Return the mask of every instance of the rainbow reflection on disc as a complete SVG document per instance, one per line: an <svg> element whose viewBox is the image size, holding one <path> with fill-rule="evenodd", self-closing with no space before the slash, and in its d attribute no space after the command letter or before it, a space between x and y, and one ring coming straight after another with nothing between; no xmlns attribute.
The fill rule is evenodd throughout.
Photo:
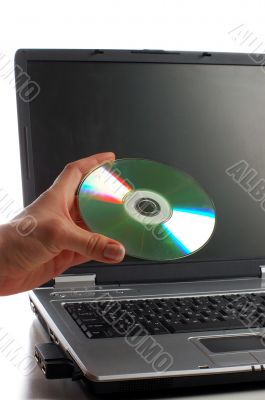
<svg viewBox="0 0 265 400"><path fill-rule="evenodd" d="M172 260L187 256L201 249L209 240L213 233L215 225L215 212L213 203L202 187L188 174L164 164L150 160L131 158L126 158L106 163L96 168L85 177L78 188L78 203L80 214L87 227L91 230L105 235L122 243L126 250L127 255L144 259L161 261Z"/></svg>

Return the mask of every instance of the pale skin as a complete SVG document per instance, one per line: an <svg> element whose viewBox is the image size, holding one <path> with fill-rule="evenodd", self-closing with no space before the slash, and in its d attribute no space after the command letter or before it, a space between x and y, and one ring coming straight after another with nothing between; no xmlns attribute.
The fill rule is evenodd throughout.
<svg viewBox="0 0 265 400"><path fill-rule="evenodd" d="M90 232L82 221L78 212L76 190L85 174L99 165L115 159L115 154L108 152L94 155L68 164L54 182L52 186L27 207L11 222L0 226L0 295L8 295L29 290L35 288L59 275L71 266L76 265L92 260L107 263L118 263L124 258L125 250L121 243L100 234ZM36 222L36 228L27 236L20 235L16 227L26 216L32 216Z"/></svg>

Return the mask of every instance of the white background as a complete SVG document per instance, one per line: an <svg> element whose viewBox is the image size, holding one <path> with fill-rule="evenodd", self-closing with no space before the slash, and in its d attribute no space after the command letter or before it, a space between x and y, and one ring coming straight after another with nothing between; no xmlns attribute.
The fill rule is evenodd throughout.
<svg viewBox="0 0 265 400"><path fill-rule="evenodd" d="M7 213L1 209L1 199L4 194L14 201L17 207L22 206L22 202L16 109L16 96L12 74L6 77L7 72L12 70L14 54L17 48L75 48L136 49L196 50L208 51L265 52L265 1L201 0L135 0L131 1L121 0L77 0L15 1L1 1L0 6L0 222L7 221ZM1 61L1 54L6 62Z"/></svg>

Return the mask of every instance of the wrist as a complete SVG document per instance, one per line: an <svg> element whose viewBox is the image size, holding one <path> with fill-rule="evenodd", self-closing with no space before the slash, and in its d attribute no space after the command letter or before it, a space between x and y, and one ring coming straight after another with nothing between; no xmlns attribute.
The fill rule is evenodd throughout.
<svg viewBox="0 0 265 400"><path fill-rule="evenodd" d="M7 258L9 251L7 247L8 247L8 242L7 237L10 237L10 233L11 235L9 224L2 224L4 225L0 225L0 276L2 276L2 271L4 266L6 266L8 262Z"/></svg>
<svg viewBox="0 0 265 400"><path fill-rule="evenodd" d="M13 281L15 274L16 267L15 269L16 264L14 255L16 254L16 248L18 247L17 236L16 228L9 223L5 223L7 224L0 225L0 295L10 294L10 280Z"/></svg>
<svg viewBox="0 0 265 400"><path fill-rule="evenodd" d="M8 224L2 224L4 225L0 225L0 295L1 295L5 292L4 288L5 288L6 279L8 274L9 256L10 251L7 244L8 243L7 236L10 236L9 228Z"/></svg>

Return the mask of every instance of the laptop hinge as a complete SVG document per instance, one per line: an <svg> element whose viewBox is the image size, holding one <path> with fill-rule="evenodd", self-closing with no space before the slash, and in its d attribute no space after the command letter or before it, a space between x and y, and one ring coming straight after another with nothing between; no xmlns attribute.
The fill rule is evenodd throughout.
<svg viewBox="0 0 265 400"><path fill-rule="evenodd" d="M96 274L86 274L84 275L63 275L59 276L54 279L54 288L57 289L74 289L81 288L85 289L90 288L94 288L96 285Z"/></svg>
<svg viewBox="0 0 265 400"><path fill-rule="evenodd" d="M261 279L265 279L265 265L261 265L260 268L260 273L261 271L260 275Z"/></svg>

